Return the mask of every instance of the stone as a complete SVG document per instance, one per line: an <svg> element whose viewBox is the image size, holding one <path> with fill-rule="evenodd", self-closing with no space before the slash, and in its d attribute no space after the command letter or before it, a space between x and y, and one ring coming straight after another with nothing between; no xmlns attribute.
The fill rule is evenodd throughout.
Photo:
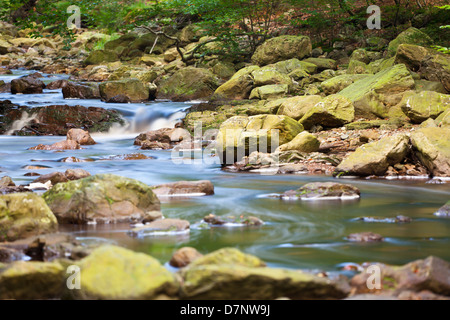
<svg viewBox="0 0 450 320"><path fill-rule="evenodd" d="M449 127L450 129L450 109L448 109L445 111L435 119L435 122L437 126L444 127Z"/></svg>
<svg viewBox="0 0 450 320"><path fill-rule="evenodd" d="M433 214L436 216L443 217L450 217L450 201L449 201L437 211Z"/></svg>
<svg viewBox="0 0 450 320"><path fill-rule="evenodd" d="M339 174L363 176L368 176L373 175L382 176L390 166L394 165L403 161L409 150L409 137L404 134L396 134L396 135L383 138L380 140L365 144L357 148L356 151L347 156L336 168L335 174Z"/></svg>
<svg viewBox="0 0 450 320"><path fill-rule="evenodd" d="M139 181L110 174L100 174L77 180L58 184L44 194L43 197L59 221L62 223L85 224L90 223L108 223L131 222L135 223L142 222L149 222L161 217L160 208L160 202L149 186Z"/></svg>
<svg viewBox="0 0 450 320"><path fill-rule="evenodd" d="M57 221L52 212L41 197L32 193L13 193L15 194L0 195L0 241L12 241L26 238L30 236L48 233L57 231L58 227Z"/></svg>
<svg viewBox="0 0 450 320"><path fill-rule="evenodd" d="M67 80L56 80L51 82L46 85L46 89L50 90L54 90L63 88L69 84L70 83L72 83Z"/></svg>
<svg viewBox="0 0 450 320"><path fill-rule="evenodd" d="M189 232L190 226L189 222L187 220L175 219L169 219L161 219L153 221L143 226L137 227L130 230L129 234L133 237L141 238L147 236L157 236L162 234L166 235L167 234L173 233L175 234Z"/></svg>
<svg viewBox="0 0 450 320"><path fill-rule="evenodd" d="M252 75L251 74L260 67L256 66L248 66L238 71L226 82L217 88L214 93L211 99L214 100L235 100L248 99L251 92L254 84Z"/></svg>
<svg viewBox="0 0 450 320"><path fill-rule="evenodd" d="M26 94L36 94L43 93L43 89L45 88L45 84L40 80L34 77L30 76L27 76L16 79L11 80L11 93L14 94L19 94L17 93Z"/></svg>
<svg viewBox="0 0 450 320"><path fill-rule="evenodd" d="M399 45L404 44L412 44L422 46L431 46L433 43L433 41L428 35L414 27L411 27L398 35L395 39L390 42L387 51L389 57L394 56L396 53Z"/></svg>
<svg viewBox="0 0 450 320"><path fill-rule="evenodd" d="M190 247L183 247L179 249L172 255L172 256L169 263L171 266L178 268L182 268L188 266L190 263L203 256L203 255L194 248Z"/></svg>
<svg viewBox="0 0 450 320"><path fill-rule="evenodd" d="M400 64L384 70L372 76L356 81L338 93L347 98L353 103L355 110L355 116L365 117L371 119L378 117L385 118L388 116L389 110L392 106L398 104L401 100L405 92L414 89L414 80L404 64Z"/></svg>
<svg viewBox="0 0 450 320"><path fill-rule="evenodd" d="M423 165L431 172L433 176L439 176L450 177L450 138L450 128L430 128L423 128L416 131L411 134L411 142L415 153Z"/></svg>
<svg viewBox="0 0 450 320"><path fill-rule="evenodd" d="M365 79L370 75L362 74L346 74L344 75L336 76L321 83L321 87L324 93L327 95L335 94L349 86L355 82L359 80Z"/></svg>
<svg viewBox="0 0 450 320"><path fill-rule="evenodd" d="M93 50L89 55L84 62L85 65L96 65L109 62L114 62L119 60L119 58L117 54L113 51L109 50Z"/></svg>
<svg viewBox="0 0 450 320"><path fill-rule="evenodd" d="M410 95L404 97L401 103L401 108L405 115L409 117L413 123L421 123L429 118L436 119L439 115L445 111L450 108L450 95L441 94L433 91L423 91L416 94Z"/></svg>
<svg viewBox="0 0 450 320"><path fill-rule="evenodd" d="M0 274L0 299L30 300L43 299L60 299L64 291L65 279L65 271L62 265L58 262L33 262L17 261L7 266Z"/></svg>
<svg viewBox="0 0 450 320"><path fill-rule="evenodd" d="M149 100L149 90L141 81L137 79L132 78L130 79L104 82L99 85L100 95L102 99L107 102L117 95L123 95L127 97L131 103L141 102Z"/></svg>
<svg viewBox="0 0 450 320"><path fill-rule="evenodd" d="M303 60L304 62L311 63L317 66L317 71L321 71L329 69L336 70L337 68L337 63L336 61L332 59L320 58L310 58Z"/></svg>
<svg viewBox="0 0 450 320"><path fill-rule="evenodd" d="M57 151L64 150L74 150L81 149L80 145L75 141L71 140L67 140L65 141L57 142L51 145L46 145L40 144L37 146L29 148L29 150L46 150L48 151L53 150Z"/></svg>
<svg viewBox="0 0 450 320"><path fill-rule="evenodd" d="M153 187L153 191L156 195L161 196L189 196L190 194L203 195L214 195L214 187L210 180L201 180L199 181L182 181L171 183L164 184Z"/></svg>
<svg viewBox="0 0 450 320"><path fill-rule="evenodd" d="M318 103L322 100L322 97L318 95L310 95L308 96L297 96L289 98L286 98L274 101L274 103L279 104L279 109L278 107L277 115L284 115L292 118L296 120L300 119L311 109Z"/></svg>
<svg viewBox="0 0 450 320"><path fill-rule="evenodd" d="M138 253L122 248L114 246L103 246L93 251L89 256L79 262L78 265L82 271L80 290L70 290L74 297L78 299L109 300L144 300L155 299L160 295L175 296L178 291L179 285L176 280L174 275L160 264L159 261L152 257L142 253Z"/></svg>
<svg viewBox="0 0 450 320"><path fill-rule="evenodd" d="M252 216L247 216L243 215L237 216L233 215L217 216L213 214L209 214L203 218L204 222L214 226L220 226L230 224L234 225L247 226L259 226L265 224L262 220L256 217Z"/></svg>
<svg viewBox="0 0 450 320"><path fill-rule="evenodd" d="M90 173L83 169L77 168L79 169L67 169L64 174L68 180L77 180L85 178L91 176Z"/></svg>
<svg viewBox="0 0 450 320"><path fill-rule="evenodd" d="M98 84L90 83L78 83L68 82L63 88L62 86L62 91L64 99L99 99L101 98Z"/></svg>
<svg viewBox="0 0 450 320"><path fill-rule="evenodd" d="M173 101L207 100L211 97L219 86L218 78L209 70L201 68L187 67L177 71L171 76L163 81L158 85L157 98L160 99L169 99Z"/></svg>
<svg viewBox="0 0 450 320"><path fill-rule="evenodd" d="M296 190L287 191L283 194L281 196L282 199L289 199L312 200L342 199L355 199L360 197L360 193L359 189L351 185L331 182L316 182L312 183L309 183Z"/></svg>
<svg viewBox="0 0 450 320"><path fill-rule="evenodd" d="M96 143L90 135L89 132L81 129L70 129L67 134L67 140L71 140L75 141L81 145L92 145L96 144Z"/></svg>
<svg viewBox="0 0 450 320"><path fill-rule="evenodd" d="M308 153L313 152L318 152L320 145L320 141L313 135L305 131L298 134L294 139L289 142L278 147L277 150L279 152L290 150L295 150Z"/></svg>
<svg viewBox="0 0 450 320"><path fill-rule="evenodd" d="M51 173L39 176L39 177L32 182L33 183L41 183L45 184L48 181L50 181L52 185L56 185L58 183L65 182L69 181L65 174L60 172L53 172L55 173Z"/></svg>
<svg viewBox="0 0 450 320"><path fill-rule="evenodd" d="M381 242L384 240L382 236L381 235L370 232L364 232L360 233L354 233L347 236L347 240L354 242Z"/></svg>
<svg viewBox="0 0 450 320"><path fill-rule="evenodd" d="M277 84L273 85L267 85L263 86L253 89L250 95L249 99L259 99L263 100L274 99L282 97L288 93L289 91L289 86L286 84Z"/></svg>
<svg viewBox="0 0 450 320"><path fill-rule="evenodd" d="M318 103L308 111L305 114L299 121L306 129L310 129L315 125L321 125L324 127L339 127L354 120L355 110L352 102L344 96L340 94L328 96Z"/></svg>
<svg viewBox="0 0 450 320"><path fill-rule="evenodd" d="M278 62L279 61L286 60L294 58L301 59L311 54L312 48L310 37L304 36L292 36L286 35L284 36L276 37L265 41L263 44L258 47L252 57L252 61L253 63L261 66Z"/></svg>
<svg viewBox="0 0 450 320"><path fill-rule="evenodd" d="M252 76L254 81L254 85L258 87L266 85L279 84L285 84L291 87L292 83L291 78L285 74L279 72L275 70L270 67L266 67L258 69L252 72Z"/></svg>
<svg viewBox="0 0 450 320"><path fill-rule="evenodd" d="M247 254L235 248L223 248L205 255L190 264L190 267L203 267L209 265L231 265L247 267L263 267L267 265L261 260L257 257L253 255Z"/></svg>

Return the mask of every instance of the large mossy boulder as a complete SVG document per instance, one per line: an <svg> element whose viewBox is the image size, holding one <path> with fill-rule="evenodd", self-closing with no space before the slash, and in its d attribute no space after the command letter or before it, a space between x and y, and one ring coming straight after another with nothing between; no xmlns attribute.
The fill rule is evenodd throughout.
<svg viewBox="0 0 450 320"><path fill-rule="evenodd" d="M266 85L253 89L251 93L250 94L249 99L255 99L268 100L280 98L284 96L289 93L289 85L287 84L273 84L271 85Z"/></svg>
<svg viewBox="0 0 450 320"><path fill-rule="evenodd" d="M296 150L296 151L309 153L318 151L320 146L320 141L313 135L305 131L298 134L294 139L287 143L280 146L276 151L282 152L290 150Z"/></svg>
<svg viewBox="0 0 450 320"><path fill-rule="evenodd" d="M411 27L401 33L393 40L389 43L388 50L388 56L391 57L395 55L400 44L412 44L422 46L429 46L433 44L433 40L426 34L418 29L413 27Z"/></svg>
<svg viewBox="0 0 450 320"><path fill-rule="evenodd" d="M406 156L409 150L409 137L404 134L397 134L397 135L386 137L380 140L365 144L358 148L340 163L336 169L335 173L339 174L363 176L376 175L380 176L384 175L389 166L397 164L402 162Z"/></svg>
<svg viewBox="0 0 450 320"><path fill-rule="evenodd" d="M421 123L426 120L430 118L435 119L441 114L445 111L450 108L450 95L443 94L432 91L423 91L416 94L409 95L405 96L402 101L401 108L405 115L409 117L413 123Z"/></svg>
<svg viewBox="0 0 450 320"><path fill-rule="evenodd" d="M287 143L296 137L299 133L303 131L303 127L296 121L289 117L281 115L259 115L250 117L238 116L233 117L222 123L217 137L218 149L222 164L231 164L253 151L268 152L275 151L278 146Z"/></svg>
<svg viewBox="0 0 450 320"><path fill-rule="evenodd" d="M139 181L132 179L110 174L101 174L78 180L58 184L44 194L43 197L57 218L62 223L72 223L76 224L99 223L132 222L149 222L161 217L159 200L150 187Z"/></svg>
<svg viewBox="0 0 450 320"><path fill-rule="evenodd" d="M450 109L448 109L445 111L435 119L435 124L440 127L446 127L450 128Z"/></svg>
<svg viewBox="0 0 450 320"><path fill-rule="evenodd" d="M99 85L100 95L102 99L107 102L113 102L115 97L123 97L129 101L127 102L141 102L149 100L149 88L144 85L140 80L131 78L132 79L127 79L121 80L104 82Z"/></svg>
<svg viewBox="0 0 450 320"><path fill-rule="evenodd" d="M93 50L89 55L84 62L85 65L96 65L110 62L114 62L119 60L119 56L113 51L107 50Z"/></svg>
<svg viewBox="0 0 450 320"><path fill-rule="evenodd" d="M346 74L344 75L336 76L321 83L321 87L324 93L327 95L335 94L349 86L355 82L359 80L365 79L370 76L366 74Z"/></svg>
<svg viewBox="0 0 450 320"><path fill-rule="evenodd" d="M377 117L386 118L389 114L389 109L400 102L405 92L414 89L415 83L410 73L404 65L400 64L386 69L374 75L357 81L338 93L352 101L355 109L355 116L359 116L373 119Z"/></svg>
<svg viewBox="0 0 450 320"><path fill-rule="evenodd" d="M271 67L263 67L252 72L252 76L254 81L254 86L258 87L266 85L279 84L285 84L291 87L292 83L291 78L287 75L283 73L279 72L275 69Z"/></svg>
<svg viewBox="0 0 450 320"><path fill-rule="evenodd" d="M334 95L331 95L325 98L308 111L305 114L298 122L303 125L304 128L309 129L316 125L321 125L324 127L338 127L353 121L355 113L355 110L351 101L344 96L338 94Z"/></svg>
<svg viewBox="0 0 450 320"><path fill-rule="evenodd" d="M178 292L179 286L174 275L163 266L154 258L142 253L138 253L122 248L114 246L103 246L93 251L89 256L77 263L81 270L81 290L71 290L74 297L78 299L113 300L143 300L154 299L160 296L175 296Z"/></svg>
<svg viewBox="0 0 450 320"><path fill-rule="evenodd" d="M252 63L262 66L294 58L301 59L310 55L312 50L312 47L310 38L306 36L296 36L287 35L273 38L266 41L260 46L256 50L252 58Z"/></svg>
<svg viewBox="0 0 450 320"><path fill-rule="evenodd" d="M28 300L45 299L59 299L63 293L65 282L65 271L62 265L57 262L32 262L18 261L7 266L5 270L0 270L0 299Z"/></svg>
<svg viewBox="0 0 450 320"><path fill-rule="evenodd" d="M301 61L295 58L292 59L280 61L276 63L268 65L267 67L273 68L279 72L285 74L289 74L295 71L296 70L301 69L309 73L314 73L317 71L317 67L315 64L303 61Z"/></svg>
<svg viewBox="0 0 450 320"><path fill-rule="evenodd" d="M209 100L219 86L219 80L212 72L207 69L191 67L187 67L179 70L171 76L160 83L158 87L157 94L157 99L169 99L173 101L207 100Z"/></svg>
<svg viewBox="0 0 450 320"><path fill-rule="evenodd" d="M260 68L257 66L248 66L238 71L226 82L216 89L212 98L214 100L233 100L248 99L253 88L254 82L252 73Z"/></svg>
<svg viewBox="0 0 450 320"><path fill-rule="evenodd" d="M440 128L436 127L434 128L424 128L416 131L411 134L411 142L415 151L415 153L423 164L429 169L433 176L439 176L450 177L450 128Z"/></svg>
<svg viewBox="0 0 450 320"><path fill-rule="evenodd" d="M300 120L304 115L318 103L322 100L322 97L318 95L311 95L307 96L297 96L289 98L285 98L273 101L272 103L279 105L277 113L279 115L284 115L292 118L296 120Z"/></svg>
<svg viewBox="0 0 450 320"><path fill-rule="evenodd" d="M246 254L239 250L235 248L223 248L218 250L217 250L210 253L201 257L194 262L190 263L190 267L196 267L210 265L219 265L224 264L240 266L251 267L262 267L267 266L262 260L255 256L248 254Z"/></svg>
<svg viewBox="0 0 450 320"><path fill-rule="evenodd" d="M26 238L31 236L54 232L58 230L58 223L56 218L43 199L39 196L33 193L15 193L15 194L0 195L0 241L13 241Z"/></svg>
<svg viewBox="0 0 450 320"><path fill-rule="evenodd" d="M336 61L332 59L320 58L309 58L302 61L313 64L317 66L317 71L322 71L330 69L335 70L337 69L337 63Z"/></svg>

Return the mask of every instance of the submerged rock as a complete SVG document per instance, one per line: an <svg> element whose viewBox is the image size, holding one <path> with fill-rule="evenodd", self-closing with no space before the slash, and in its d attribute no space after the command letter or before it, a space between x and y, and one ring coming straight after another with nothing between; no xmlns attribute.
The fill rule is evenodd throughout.
<svg viewBox="0 0 450 320"><path fill-rule="evenodd" d="M264 224L264 222L260 219L256 217L252 216L248 216L242 215L238 216L230 215L221 216L217 216L213 214L209 214L203 218L203 221L211 225L217 226L220 225L233 224L249 226L259 226Z"/></svg>
<svg viewBox="0 0 450 320"><path fill-rule="evenodd" d="M412 218L400 215L393 218L377 217L361 217L356 219L364 222L375 223L408 223L412 222Z"/></svg>
<svg viewBox="0 0 450 320"><path fill-rule="evenodd" d="M161 265L159 261L148 255L142 253L138 253L122 248L114 246L103 246L93 251L90 255L79 262L78 265L82 271L80 290L70 290L74 297L79 299L112 300L142 300L155 299L160 295L173 296L177 294L179 286L173 274Z"/></svg>
<svg viewBox="0 0 450 320"><path fill-rule="evenodd" d="M133 237L155 236L163 234L174 233L174 234L179 233L189 232L190 226L189 222L187 220L175 219L160 219L151 222L143 226L134 228L128 232Z"/></svg>
<svg viewBox="0 0 450 320"><path fill-rule="evenodd" d="M153 187L153 191L156 195L161 196L188 196L193 194L198 195L214 195L214 186L211 181L205 180L201 180L199 181L181 181L172 183L164 184Z"/></svg>
<svg viewBox="0 0 450 320"><path fill-rule="evenodd" d="M78 142L71 140L67 140L65 141L57 142L51 145L46 145L40 144L34 147L29 148L29 150L48 150L46 151L54 150L58 151L59 150L74 150L81 149L81 148Z"/></svg>
<svg viewBox="0 0 450 320"><path fill-rule="evenodd" d="M172 266L177 268L181 268L185 267L191 263L192 262L201 257L203 257L203 255L194 248L190 247L185 247L178 249L172 256L169 263Z"/></svg>
<svg viewBox="0 0 450 320"><path fill-rule="evenodd" d="M437 211L434 214L434 215L442 217L450 217L450 201L449 201Z"/></svg>
<svg viewBox="0 0 450 320"><path fill-rule="evenodd" d="M25 238L30 236L48 233L57 231L58 223L54 215L45 202L40 196L32 193L14 193L16 194L0 195L0 241L12 241Z"/></svg>
<svg viewBox="0 0 450 320"><path fill-rule="evenodd" d="M156 130L151 130L141 134L135 138L134 145L141 146L141 149L170 149L176 144L182 141L187 141L191 140L190 134L186 130L179 128L163 128Z"/></svg>
<svg viewBox="0 0 450 320"><path fill-rule="evenodd" d="M310 200L343 199L349 198L354 199L360 197L360 193L359 189L355 187L350 185L331 182L317 182L313 183L309 183L296 190L287 191L283 194L281 196L282 199L293 199Z"/></svg>
<svg viewBox="0 0 450 320"><path fill-rule="evenodd" d="M353 242L381 242L385 239L380 235L375 233L369 232L364 232L360 233L355 233L348 235L346 239Z"/></svg>
<svg viewBox="0 0 450 320"><path fill-rule="evenodd" d="M149 186L139 181L110 174L101 174L78 180L58 184L44 194L43 197L59 221L63 223L85 224L90 223L143 222L149 222L161 217L160 204L158 199Z"/></svg>

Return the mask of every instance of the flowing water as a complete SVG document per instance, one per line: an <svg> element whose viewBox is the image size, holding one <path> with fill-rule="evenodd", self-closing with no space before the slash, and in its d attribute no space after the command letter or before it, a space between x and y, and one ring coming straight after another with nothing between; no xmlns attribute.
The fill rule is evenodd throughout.
<svg viewBox="0 0 450 320"><path fill-rule="evenodd" d="M450 260L450 219L436 217L432 214L450 198L450 184L426 184L424 180L394 181L349 179L342 182L352 184L361 189L361 199L356 201L294 202L267 197L267 195L297 188L306 183L317 181L336 181L328 176L240 174L223 172L217 164L175 164L170 151L140 150L132 144L137 132L172 125L181 117L188 104L167 102L140 104L106 104L96 100L64 100L59 89L38 95L22 95L0 94L0 100L8 99L17 104L35 106L58 104L97 106L117 109L131 124L126 128L116 128L108 134L93 134L98 144L79 150L60 152L26 150L38 144L50 144L65 139L51 136L32 137L0 136L0 176L9 175L18 184L29 184L34 178L23 175L33 171L42 174L74 168L83 168L92 174L112 173L140 180L151 185L183 180L211 180L215 187L215 196L187 198L162 201L162 211L165 217L187 219L192 225L208 214L254 215L266 222L262 227L213 227L209 229L192 229L188 235L150 237L137 239L126 235L131 226L125 224L77 226L71 225L60 226L61 231L71 232L83 243L98 242L114 243L155 256L163 262L167 262L175 249L185 246L192 246L205 253L227 246L236 247L261 258L271 266L332 271L339 270L341 264L347 262L383 262L393 264L401 264L432 255ZM372 231L385 237L385 242L364 244L348 242L344 239L350 233ZM405 224L361 222L355 219L362 216L394 217L399 215L411 217L414 221ZM138 152L151 156L156 159L129 161L99 161L110 156L126 154ZM79 163L60 162L62 158L71 156L95 161ZM23 167L28 165L48 167L40 170L28 170ZM0 80L9 80L8 76L2 76Z"/></svg>

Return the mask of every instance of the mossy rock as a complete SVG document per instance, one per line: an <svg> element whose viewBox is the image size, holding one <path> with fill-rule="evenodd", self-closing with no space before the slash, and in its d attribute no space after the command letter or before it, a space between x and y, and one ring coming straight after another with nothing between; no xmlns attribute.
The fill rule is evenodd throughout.
<svg viewBox="0 0 450 320"><path fill-rule="evenodd" d="M372 73L369 68L369 66L365 63L358 60L352 59L351 59L349 63L348 69L347 72L349 74L372 74Z"/></svg>
<svg viewBox="0 0 450 320"><path fill-rule="evenodd" d="M82 179L58 184L42 195L50 208L61 223L73 223L77 224L98 223L125 222L140 222L151 221L161 217L159 200L150 187L140 181L111 174L99 174Z"/></svg>
<svg viewBox="0 0 450 320"><path fill-rule="evenodd" d="M230 79L215 90L212 100L231 100L248 99L251 92L253 88L253 81L252 72L260 68L257 66L248 66L237 71Z"/></svg>
<svg viewBox="0 0 450 320"><path fill-rule="evenodd" d="M317 71L321 71L329 69L336 70L337 68L337 63L336 61L332 59L320 58L310 58L303 60L303 62L310 63L311 63L317 66Z"/></svg>
<svg viewBox="0 0 450 320"><path fill-rule="evenodd" d="M415 87L417 92L428 91L434 91L434 92L446 94L448 92L447 91L441 82L437 81L419 80L415 80Z"/></svg>
<svg viewBox="0 0 450 320"><path fill-rule="evenodd" d="M173 101L207 100L209 100L215 91L219 86L219 79L210 71L203 68L187 67L177 71L171 76L159 84L157 94L157 99L169 99Z"/></svg>
<svg viewBox="0 0 450 320"><path fill-rule="evenodd" d="M139 79L132 78L128 79L113 81L102 82L99 86L100 93L102 100L108 102L114 97L120 95L126 96L130 102L139 102L148 101L150 96L149 90Z"/></svg>
<svg viewBox="0 0 450 320"><path fill-rule="evenodd" d="M252 58L252 63L262 66L275 63L277 62L294 58L301 59L311 54L312 48L310 38L306 36L294 36L286 35L267 40L257 48Z"/></svg>
<svg viewBox="0 0 450 320"><path fill-rule="evenodd" d="M253 89L251 93L250 94L249 99L262 99L260 100L276 99L281 97L284 96L289 93L289 85L285 84L274 84L270 85L266 85Z"/></svg>
<svg viewBox="0 0 450 320"><path fill-rule="evenodd" d="M122 248L114 246L103 246L93 251L88 257L77 263L81 270L81 289L71 291L75 298L79 299L100 300L145 300L157 298L159 295L174 296L177 294L179 286L173 274L161 265L159 261L152 257L142 253L138 253Z"/></svg>
<svg viewBox="0 0 450 320"><path fill-rule="evenodd" d="M327 95L335 94L344 89L355 82L362 79L366 79L369 75L365 74L345 74L347 75L342 75L334 77L325 81L321 83L321 87L324 93Z"/></svg>
<svg viewBox="0 0 450 320"><path fill-rule="evenodd" d="M397 51L399 45L404 44L412 44L422 46L430 46L433 44L433 40L426 34L418 29L413 27L411 27L401 33L393 40L389 43L388 50L388 56L391 57L395 55Z"/></svg>
<svg viewBox="0 0 450 320"><path fill-rule="evenodd" d="M445 111L450 108L450 95L443 94L432 91L423 91L416 94L410 95L405 96L401 104L402 111L410 118L413 123L421 123L429 118L436 119L439 115Z"/></svg>
<svg viewBox="0 0 450 320"><path fill-rule="evenodd" d="M320 141L313 135L305 131L298 134L294 139L287 143L280 146L277 150L278 151L282 152L290 150L295 150L308 153L313 152L318 152L320 145Z"/></svg>
<svg viewBox="0 0 450 320"><path fill-rule="evenodd" d="M14 194L0 195L0 241L13 241L36 235L54 232L58 231L58 224L55 216L42 198L34 193L16 193Z"/></svg>
<svg viewBox="0 0 450 320"><path fill-rule="evenodd" d="M118 55L113 51L107 50L93 50L89 55L84 62L85 65L96 65L104 63L113 62L118 61L119 59Z"/></svg>
<svg viewBox="0 0 450 320"><path fill-rule="evenodd" d="M450 129L450 109L448 109L445 111L435 119L435 122L438 126L443 127L449 127Z"/></svg>
<svg viewBox="0 0 450 320"><path fill-rule="evenodd" d="M262 260L255 256L248 254L246 254L239 250L235 248L223 248L212 252L197 259L188 266L191 267L196 267L210 265L233 265L247 267L262 267L267 266Z"/></svg>
<svg viewBox="0 0 450 320"><path fill-rule="evenodd" d="M291 78L285 74L281 73L277 71L271 67L264 67L259 69L252 72L251 74L253 78L254 82L254 86L258 87L266 85L279 84L285 84L291 87L292 83Z"/></svg>
<svg viewBox="0 0 450 320"><path fill-rule="evenodd" d="M387 171L388 167L402 162L406 156L409 150L409 137L404 134L397 134L397 135L386 137L380 140L365 144L359 147L339 164L334 173L339 175L339 174L363 176L368 176L373 175L382 176Z"/></svg>
<svg viewBox="0 0 450 320"><path fill-rule="evenodd" d="M18 261L7 266L0 274L0 299L30 300L43 299L56 299L61 298L64 290L65 280L65 271L62 265L57 262L32 262Z"/></svg>
<svg viewBox="0 0 450 320"><path fill-rule="evenodd" d="M318 95L309 95L307 96L295 96L295 97L279 99L272 102L274 104L278 104L279 106L277 114L280 115L284 115L292 118L296 120L300 120L304 115L318 103L322 100L322 97Z"/></svg>

